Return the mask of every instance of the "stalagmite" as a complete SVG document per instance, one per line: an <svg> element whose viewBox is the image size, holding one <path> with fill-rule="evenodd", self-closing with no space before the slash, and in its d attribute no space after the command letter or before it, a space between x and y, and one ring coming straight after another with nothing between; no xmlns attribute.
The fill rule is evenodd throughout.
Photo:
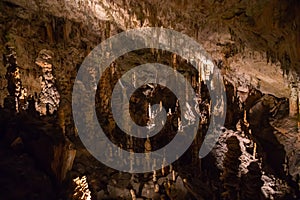
<svg viewBox="0 0 300 200"><path fill-rule="evenodd" d="M289 113L291 117L295 117L297 115L298 111L298 97L297 99L298 95L297 87L296 83L292 82L291 84L290 82L290 91L289 108Z"/></svg>
<svg viewBox="0 0 300 200"><path fill-rule="evenodd" d="M130 192L132 199L132 200L136 200L137 199L136 196L135 192L132 188L130 191Z"/></svg>

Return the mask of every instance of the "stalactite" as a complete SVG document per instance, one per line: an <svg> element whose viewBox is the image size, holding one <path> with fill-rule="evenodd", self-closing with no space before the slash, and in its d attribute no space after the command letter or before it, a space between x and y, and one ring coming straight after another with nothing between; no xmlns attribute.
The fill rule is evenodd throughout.
<svg viewBox="0 0 300 200"><path fill-rule="evenodd" d="M46 29L47 37L50 43L54 43L55 42L54 35L54 28L53 30L54 25L52 24L55 22L50 22L52 23L46 23L45 25Z"/></svg>
<svg viewBox="0 0 300 200"><path fill-rule="evenodd" d="M72 22L70 22L70 21L66 19L65 22L63 29L64 34L63 37L64 37L64 41L68 42L70 39L70 34L72 30Z"/></svg>
<svg viewBox="0 0 300 200"><path fill-rule="evenodd" d="M177 68L177 58L176 54L172 54L172 65L175 71Z"/></svg>
<svg viewBox="0 0 300 200"><path fill-rule="evenodd" d="M132 149L130 149L129 153L130 151L130 171L134 170L133 169L134 163L135 165L134 154L133 156L134 153Z"/></svg>
<svg viewBox="0 0 300 200"><path fill-rule="evenodd" d="M163 101L160 101L159 108L159 112L161 112L163 107L162 102Z"/></svg>
<svg viewBox="0 0 300 200"><path fill-rule="evenodd" d="M132 84L134 87L135 89L136 87L136 76L135 72L133 72L132 77Z"/></svg>
<svg viewBox="0 0 300 200"><path fill-rule="evenodd" d="M163 177L165 174L165 158L164 156L163 161L161 167L161 172Z"/></svg>
<svg viewBox="0 0 300 200"><path fill-rule="evenodd" d="M188 102L189 101L189 97L188 93L189 89L188 91L189 85L190 85L188 81L186 81L185 88L185 102ZM188 76L190 75L186 75ZM187 77L187 78L188 78L189 77Z"/></svg>
<svg viewBox="0 0 300 200"><path fill-rule="evenodd" d="M109 21L107 21L105 25L105 37L108 38L111 36L111 25Z"/></svg>
<svg viewBox="0 0 300 200"><path fill-rule="evenodd" d="M131 134L129 137L129 141L127 138L127 148L128 150L132 150L133 148L133 138Z"/></svg>
<svg viewBox="0 0 300 200"><path fill-rule="evenodd" d="M201 98L201 89L202 75L202 64L199 60L198 67L198 93Z"/></svg>
<svg viewBox="0 0 300 200"><path fill-rule="evenodd" d="M149 136L148 135L144 145L145 149L145 153L147 153L151 152L152 148L151 143Z"/></svg>
<svg viewBox="0 0 300 200"><path fill-rule="evenodd" d="M121 105L123 105L121 109L123 110L127 110L125 108L126 103L127 105L128 100L126 86L125 88L119 79L119 83L121 86L122 90L122 94L119 95L121 95L122 103ZM122 112L123 114L122 118L123 120L122 126L123 126L125 130L130 130L129 123L128 119L129 120L131 119L130 114L126 112Z"/></svg>
<svg viewBox="0 0 300 200"><path fill-rule="evenodd" d="M145 151L144 152L146 153L145 156L146 163L144 164L147 166L143 166L147 169L150 169L150 162L151 160L150 155L152 148L151 142L149 137L147 134L147 138L144 144Z"/></svg>
<svg viewBox="0 0 300 200"><path fill-rule="evenodd" d="M198 90L197 85L196 76L194 75L192 75L192 86L193 88Z"/></svg>
<svg viewBox="0 0 300 200"><path fill-rule="evenodd" d="M157 180L156 170L153 170L153 174L152 181L155 183Z"/></svg>
<svg viewBox="0 0 300 200"><path fill-rule="evenodd" d="M152 48L150 50L153 56L155 56L155 50L156 49Z"/></svg>
<svg viewBox="0 0 300 200"><path fill-rule="evenodd" d="M65 123L65 113L64 109L59 109L58 112L58 116L59 124L62 130L64 135L66 134Z"/></svg>
<svg viewBox="0 0 300 200"><path fill-rule="evenodd" d="M72 168L73 164L76 154L76 149L74 149L74 146L72 142L66 138L65 139L65 144L61 153L61 158L55 158L58 159L61 161L61 167L59 180L61 181L65 180L67 174Z"/></svg>

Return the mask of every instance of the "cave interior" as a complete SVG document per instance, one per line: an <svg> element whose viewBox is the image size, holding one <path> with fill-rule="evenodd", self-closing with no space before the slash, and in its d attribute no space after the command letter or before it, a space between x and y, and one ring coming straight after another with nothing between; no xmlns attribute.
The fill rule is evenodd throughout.
<svg viewBox="0 0 300 200"><path fill-rule="evenodd" d="M204 199L221 200L300 199L300 25L300 0L227 0L172 0L168 1L148 0L143 1L127 0L1 0L0 8L0 129L0 199L11 200L58 200L147 199L159 200ZM108 40L130 30L142 30L143 35L136 35L128 46L137 46L139 42L147 44L147 48L138 48L128 52L124 40L113 44L126 50L121 56L110 52L106 53L107 59L117 55L108 66L94 66L102 60L92 56L92 52ZM155 34L164 34L163 29L175 31L186 39L166 42ZM207 155L202 157L198 154L209 139L214 140L214 134L218 135ZM176 159L169 162L169 152L164 147L172 143ZM179 49L182 54L158 47L155 42ZM110 144L101 138L95 127L94 118ZM195 49L189 43L190 39L201 45L201 50ZM134 136L128 133L136 131L134 124L144 128ZM204 60L194 62L194 55L205 56ZM185 147L184 141L190 138L190 132L193 136L189 146ZM103 161L94 155L94 151L98 152ZM87 62L92 57L94 67ZM150 134L158 127L159 131L154 135ZM188 87L195 95L190 97ZM156 67L148 63L160 63ZM156 157L153 152L162 152ZM212 131L211 124L217 124ZM86 146L94 143L92 149ZM136 66L147 66L140 69Z"/></svg>

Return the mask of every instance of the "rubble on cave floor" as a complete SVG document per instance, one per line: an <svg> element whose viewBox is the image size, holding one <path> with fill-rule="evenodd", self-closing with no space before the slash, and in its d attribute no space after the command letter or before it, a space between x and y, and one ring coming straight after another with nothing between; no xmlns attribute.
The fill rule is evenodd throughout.
<svg viewBox="0 0 300 200"><path fill-rule="evenodd" d="M227 148L226 142L228 138L235 137L238 139L240 147L242 153L239 159L241 163L239 166L239 171L238 176L243 177L249 173L249 168L251 164L256 163L258 167L256 169L257 172L260 172L260 176L259 178L263 183L260 189L265 199L280 199L284 198L289 195L292 191L291 187L286 181L279 178L272 174L268 173L263 170L261 166L262 164L262 160L253 154L256 154L254 150L254 142L250 139L243 133L239 131L228 130L224 128L223 132L212 152L216 160L217 167L221 170L221 173L223 173L224 167L224 162L225 156L228 151L228 146ZM255 181L251 183L247 183L247 185L253 185L257 184L257 180L254 179ZM254 190L252 196L255 196L258 191ZM240 189L243 191L243 188Z"/></svg>
<svg viewBox="0 0 300 200"><path fill-rule="evenodd" d="M78 182L78 184L70 183L67 193L72 195L68 198L75 200L79 200L78 191L85 192L86 196L89 193L87 187L91 193L92 199L102 200L103 199L133 199L137 200L148 199L194 199L185 186L186 180L178 174L173 166L169 166L157 171L154 171L150 173L138 174L133 174L116 171L104 165L91 156L85 148L78 148L76 159L75 158L73 168L69 174L69 178ZM85 186L80 190L78 185L82 182L82 177L85 177ZM73 194L77 192L77 195Z"/></svg>

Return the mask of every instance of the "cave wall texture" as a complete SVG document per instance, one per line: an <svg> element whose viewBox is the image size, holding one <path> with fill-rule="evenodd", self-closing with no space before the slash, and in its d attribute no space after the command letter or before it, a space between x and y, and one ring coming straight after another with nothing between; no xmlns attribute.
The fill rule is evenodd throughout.
<svg viewBox="0 0 300 200"><path fill-rule="evenodd" d="M252 1L240 0L204 0L200 1L174 0L169 1L149 0L142 1L124 0L17 0L2 0L0 4L0 50L3 57L0 61L0 104L5 105L4 99L14 95L10 92L11 84L19 84L18 95L18 101L31 96L35 98L35 109L41 114L46 116L54 112L57 117L57 126L61 128L52 132L61 132L59 137L72 137L77 134L73 123L71 106L72 88L78 70L83 60L96 45L113 35L132 28L152 26L169 28L184 33L198 41L220 67L223 75L235 90L246 85L267 94L271 94L280 98L289 98L291 117L299 116L300 96L300 16L298 12L300 8L300 0L256 0ZM72 149L68 140L64 140L62 144L55 143L59 156L52 160L42 162L52 166L52 170L58 179L63 179L72 164L76 153ZM114 76L101 80L102 85L107 91L100 91L101 101L107 102L115 82L120 76L119 72ZM288 120L275 130L289 134L295 134L293 127ZM294 178L299 176L298 162L292 151L285 150L291 157ZM126 71L133 64L144 61L132 59L129 63L117 63L118 71ZM57 162L62 158L71 159L71 164ZM259 105L250 102L251 107L255 105L254 111L260 109ZM250 171L255 174L257 166L253 165ZM9 70L15 74L10 77ZM235 103L228 107L234 109ZM74 168L80 168L77 162ZM71 154L63 154L64 150ZM50 181L47 179L45 188ZM245 110L250 113L250 107ZM296 144L291 148L298 148ZM228 178L225 172L224 179ZM16 60L10 59L12 55ZM51 107L46 107L47 102ZM35 132L43 132L42 129Z"/></svg>

